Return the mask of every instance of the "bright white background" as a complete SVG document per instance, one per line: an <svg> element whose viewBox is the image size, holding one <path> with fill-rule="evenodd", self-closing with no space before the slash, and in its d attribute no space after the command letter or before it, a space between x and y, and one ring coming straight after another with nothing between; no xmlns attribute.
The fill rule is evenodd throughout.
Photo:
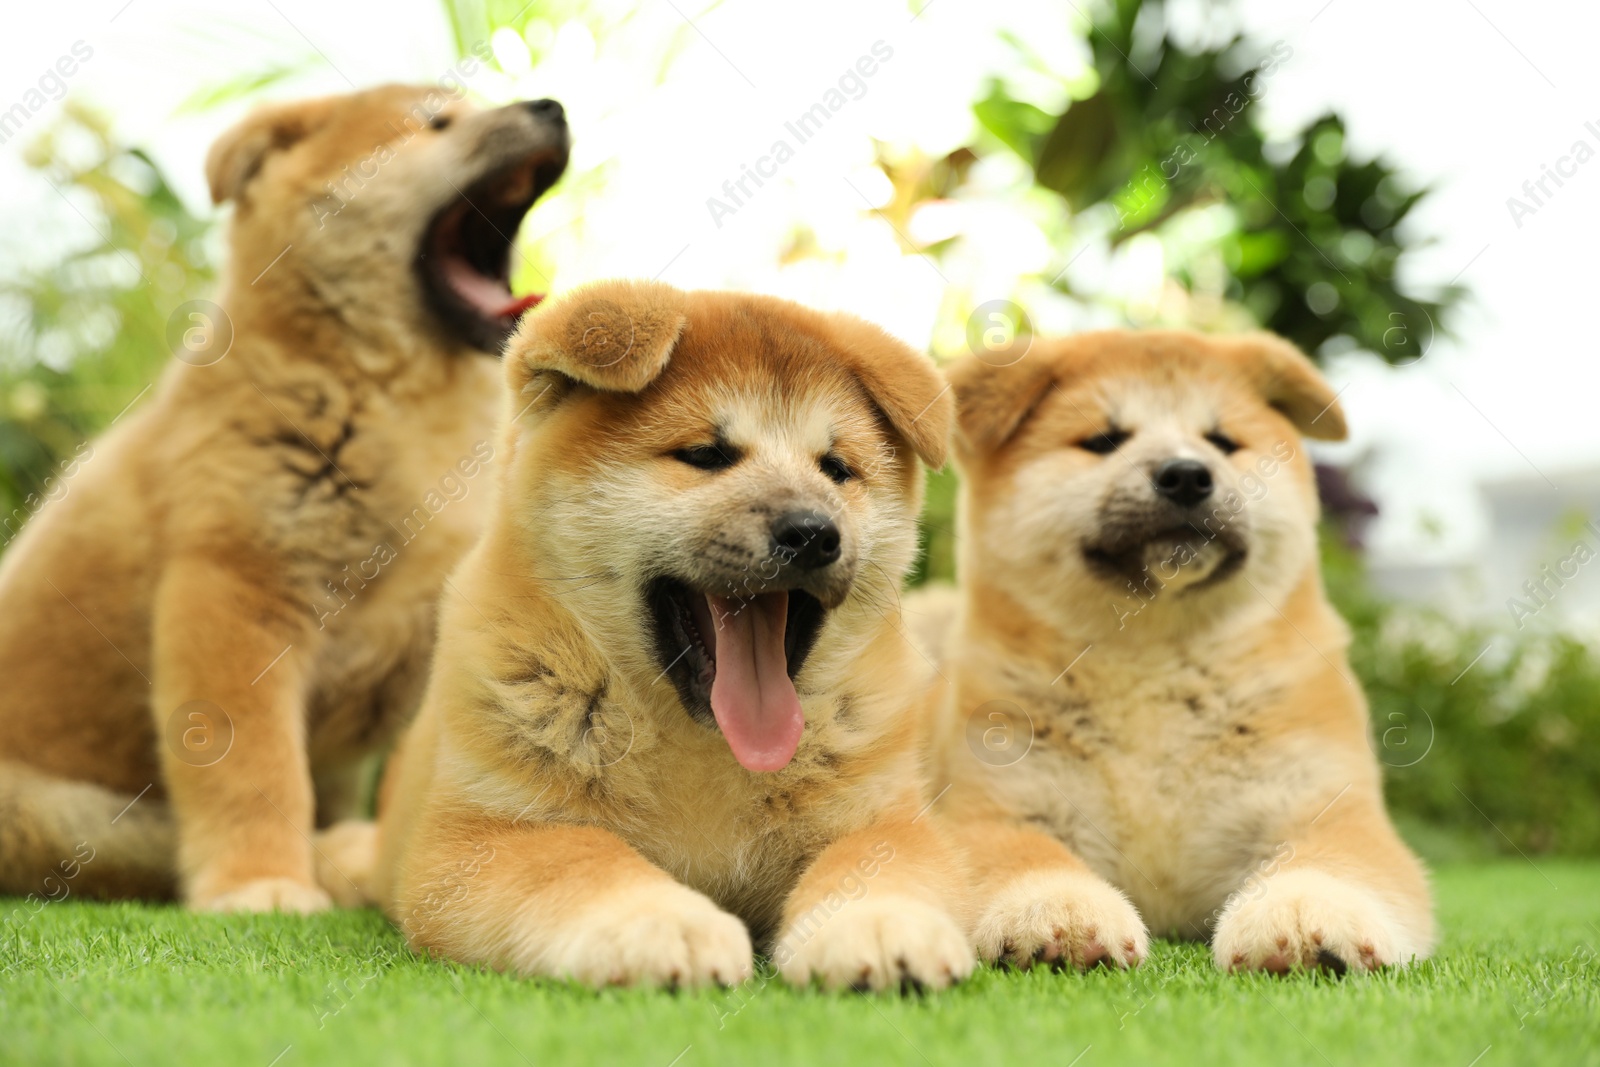
<svg viewBox="0 0 1600 1067"><path fill-rule="evenodd" d="M1060 269L1072 250L1049 246L1034 223L1047 206L998 195L1022 182L1020 170L997 164L985 175L998 196L965 205L958 217L922 221L966 232L972 251L940 270L900 252L892 233L867 210L888 184L872 166L872 138L937 155L963 143L973 130L969 106L993 74L1047 106L1061 102L1060 86L1023 73L995 31L1012 28L1067 78L1079 71L1087 53L1074 31L1085 20L1070 1L933 0L915 20L900 2L817 0L798 6L734 0L707 12L685 0L646 0L624 34L598 41L578 23L560 32L547 63L525 71L526 50L514 40L493 42L515 79L483 72L468 84L491 99L552 94L568 105L578 143L570 175L603 174L598 194L540 205L523 233L557 266L556 288L604 275L656 275L682 285L743 285L864 312L917 344L940 343L930 332L943 292L954 287L976 300L1006 295L1017 277ZM1562 478L1600 465L1594 240L1600 236L1600 157L1589 163L1519 228L1505 203L1581 138L1600 152L1600 11L1590 4L1463 0L1244 0L1244 26L1263 50L1278 40L1294 49L1260 105L1267 129L1283 131L1331 107L1347 117L1354 154L1384 153L1439 189L1414 221L1438 242L1417 256L1408 279L1422 289L1459 279L1477 297L1419 365L1396 371L1350 356L1333 367L1355 434L1336 454L1357 459L1385 511L1372 543L1386 557L1462 558L1479 550L1485 530L1473 483L1496 475ZM327 0L232 0L227 5L170 0L110 0L14 8L0 44L0 109L11 106L79 39L95 50L69 88L110 113L122 138L148 146L196 211L208 211L199 167L207 144L240 108L177 116L177 106L199 87L308 55L319 63L273 95L336 91L386 80L433 81L455 60L441 11L425 0L354 4ZM752 202L717 228L704 204L880 39L895 50L860 98L845 107ZM0 151L0 257L44 256L88 225L20 163L20 149L60 108L52 102ZM1072 265L1074 284L1129 289L1150 281L1138 263L1088 260ZM785 266L776 262L797 218L811 226L822 253ZM1047 326L1076 326L1045 305L1036 317Z"/></svg>

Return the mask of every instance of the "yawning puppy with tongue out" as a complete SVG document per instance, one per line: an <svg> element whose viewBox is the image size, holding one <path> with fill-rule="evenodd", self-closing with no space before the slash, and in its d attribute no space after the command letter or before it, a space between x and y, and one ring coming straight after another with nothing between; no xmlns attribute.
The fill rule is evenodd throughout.
<svg viewBox="0 0 1600 1067"><path fill-rule="evenodd" d="M973 968L965 871L931 816L918 757L918 710L929 667L903 637L896 593L914 557L924 464L942 464L952 417L951 397L932 363L866 322L759 296L682 291L643 282L596 284L530 311L507 348L508 402L496 518L452 581L441 609L439 654L422 712L385 782L377 895L414 946L467 962L600 984L731 984L751 974L753 943L769 951L787 980L878 989L949 984Z"/></svg>

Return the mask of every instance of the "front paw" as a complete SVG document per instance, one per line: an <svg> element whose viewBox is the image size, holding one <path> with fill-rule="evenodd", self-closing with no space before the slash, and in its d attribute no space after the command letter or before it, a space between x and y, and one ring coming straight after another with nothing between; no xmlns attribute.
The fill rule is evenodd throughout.
<svg viewBox="0 0 1600 1067"><path fill-rule="evenodd" d="M201 911L253 913L274 911L305 914L323 911L332 907L332 899L320 888L288 878L275 877L253 879L232 887L212 890L192 896L189 902L190 909Z"/></svg>
<svg viewBox="0 0 1600 1067"><path fill-rule="evenodd" d="M976 963L964 933L944 910L912 898L865 899L847 902L838 912L830 912L822 904L790 921L772 956L785 980L801 987L815 980L829 990L941 989L969 975Z"/></svg>
<svg viewBox="0 0 1600 1067"><path fill-rule="evenodd" d="M559 935L547 951L517 966L526 973L547 973L595 986L618 985L684 988L713 985L728 986L747 980L752 974L753 949L743 922L718 908L710 899L684 886L653 884L604 897Z"/></svg>
<svg viewBox="0 0 1600 1067"><path fill-rule="evenodd" d="M1041 962L1056 968L1074 967L1083 970L1096 966L1136 967L1148 954L1148 933L1139 913L1123 894L1093 873L1074 871L1043 871L1026 874L999 891L983 910L974 937L980 956L987 962L1002 961L1024 969Z"/></svg>
<svg viewBox="0 0 1600 1067"><path fill-rule="evenodd" d="M1368 972L1387 965L1407 962L1417 953L1376 895L1355 883L1316 870L1300 869L1279 873L1234 894L1220 917L1212 946L1216 965L1227 971L1261 970L1282 975L1297 969L1323 969L1342 976L1351 968Z"/></svg>

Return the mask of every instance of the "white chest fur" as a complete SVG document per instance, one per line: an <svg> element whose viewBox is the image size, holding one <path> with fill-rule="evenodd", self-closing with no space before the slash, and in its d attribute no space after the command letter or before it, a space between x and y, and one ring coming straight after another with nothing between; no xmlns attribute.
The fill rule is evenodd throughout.
<svg viewBox="0 0 1600 1067"><path fill-rule="evenodd" d="M1285 697L1270 672L1237 678L1194 659L1173 656L1160 664L1104 658L1092 667L1086 663L1056 680L1007 678L1011 699L1024 710L1033 741L1024 756L1011 766L982 768L987 784L1024 818L1062 840L1099 873L1130 895L1153 932L1192 938L1208 937L1215 913L1253 871L1265 871L1283 851L1290 801L1323 788L1337 792L1337 771L1321 769L1312 742L1273 730L1274 710Z"/></svg>

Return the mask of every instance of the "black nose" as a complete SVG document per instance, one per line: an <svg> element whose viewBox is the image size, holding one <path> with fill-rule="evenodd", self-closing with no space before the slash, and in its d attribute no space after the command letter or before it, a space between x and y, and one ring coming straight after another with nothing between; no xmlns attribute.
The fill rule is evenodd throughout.
<svg viewBox="0 0 1600 1067"><path fill-rule="evenodd" d="M565 124L565 115L563 106L556 100L548 98L523 102L524 106L538 119L556 124Z"/></svg>
<svg viewBox="0 0 1600 1067"><path fill-rule="evenodd" d="M1157 492L1181 507L1191 507L1205 500L1212 494L1214 487L1212 474L1206 465L1194 459L1174 459L1162 463L1155 471L1152 479Z"/></svg>
<svg viewBox="0 0 1600 1067"><path fill-rule="evenodd" d="M792 511L779 516L773 523L771 529L775 555L782 563L806 570L820 569L837 561L841 552L841 538L839 529L832 519L817 511Z"/></svg>

